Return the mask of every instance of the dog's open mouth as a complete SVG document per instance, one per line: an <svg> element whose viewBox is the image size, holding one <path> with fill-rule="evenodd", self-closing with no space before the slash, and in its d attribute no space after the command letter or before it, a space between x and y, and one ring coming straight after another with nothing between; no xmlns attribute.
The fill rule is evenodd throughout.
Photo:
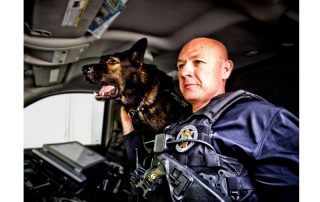
<svg viewBox="0 0 320 202"><path fill-rule="evenodd" d="M112 85L106 85L102 86L102 87L99 92L95 92L95 98L98 100L106 100L110 99L115 98L118 96L118 88Z"/></svg>

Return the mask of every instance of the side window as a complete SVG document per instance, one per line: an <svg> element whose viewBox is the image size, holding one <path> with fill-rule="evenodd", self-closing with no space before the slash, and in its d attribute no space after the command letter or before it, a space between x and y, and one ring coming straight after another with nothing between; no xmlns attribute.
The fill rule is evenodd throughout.
<svg viewBox="0 0 320 202"><path fill-rule="evenodd" d="M56 143L70 141L78 141L83 144L101 144L103 121L105 102L97 102L92 94L78 93L72 93L70 94L63 94L47 97L28 106L24 110L24 148L29 148L40 147L44 144L49 143Z"/></svg>

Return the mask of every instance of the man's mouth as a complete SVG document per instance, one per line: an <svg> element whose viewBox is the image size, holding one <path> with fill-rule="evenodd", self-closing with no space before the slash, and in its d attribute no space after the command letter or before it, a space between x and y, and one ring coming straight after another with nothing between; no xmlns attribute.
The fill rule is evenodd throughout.
<svg viewBox="0 0 320 202"><path fill-rule="evenodd" d="M185 84L184 87L185 89L192 88L200 85L193 83L187 83L189 84Z"/></svg>
<svg viewBox="0 0 320 202"><path fill-rule="evenodd" d="M98 91L100 92L95 92L95 98L98 100L107 100L118 97L119 92L117 87L116 87L112 85L105 85Z"/></svg>

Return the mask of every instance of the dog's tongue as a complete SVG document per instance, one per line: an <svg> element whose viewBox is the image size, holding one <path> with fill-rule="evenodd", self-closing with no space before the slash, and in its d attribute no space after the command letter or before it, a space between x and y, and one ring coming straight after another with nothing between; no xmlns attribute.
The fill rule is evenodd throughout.
<svg viewBox="0 0 320 202"><path fill-rule="evenodd" d="M107 95L111 93L115 88L115 87L111 85L106 85L108 86L102 86L102 87L99 92L100 95Z"/></svg>

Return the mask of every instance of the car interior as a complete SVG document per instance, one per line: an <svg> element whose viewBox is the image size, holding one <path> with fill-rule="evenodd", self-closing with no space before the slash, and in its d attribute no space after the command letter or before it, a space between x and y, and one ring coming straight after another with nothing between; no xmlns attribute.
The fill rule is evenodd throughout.
<svg viewBox="0 0 320 202"><path fill-rule="evenodd" d="M246 90L261 96L275 105L283 107L299 117L299 1L295 0L262 1L256 0L166 0L159 1L137 0L98 0L94 1L84 0L32 0L24 2L24 108L25 115L24 154L24 201L101 201L107 199L111 201L135 201L137 196L130 190L128 162L123 142L123 137L119 114L120 105L112 100L105 102L96 101L93 94L101 87L88 83L83 77L82 66L98 62L101 56L126 50L141 38L147 38L148 44L144 59L145 63L153 64L177 81L177 70L176 63L179 52L184 44L194 37L208 37L216 39L224 43L234 64L234 69L227 83L227 91ZM79 164L79 159L67 153L78 150L96 157L88 159L79 167L73 165L74 161ZM61 102L63 107L57 106L55 102ZM66 99L59 96L72 95ZM63 125L61 129L57 127L59 123ZM41 104L42 109L35 106ZM55 153L59 158L51 156Z"/></svg>

